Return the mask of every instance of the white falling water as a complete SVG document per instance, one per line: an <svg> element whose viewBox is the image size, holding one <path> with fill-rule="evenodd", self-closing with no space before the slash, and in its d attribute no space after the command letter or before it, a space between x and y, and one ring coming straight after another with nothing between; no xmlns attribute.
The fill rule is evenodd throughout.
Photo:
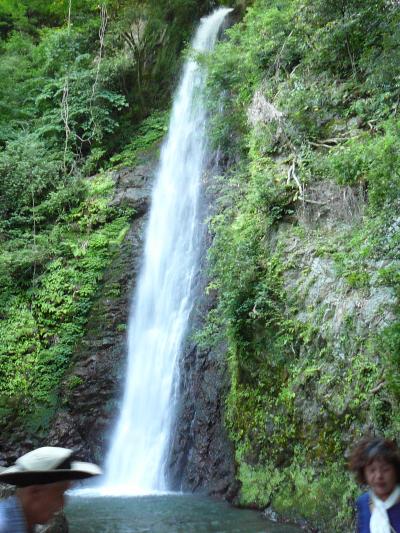
<svg viewBox="0 0 400 533"><path fill-rule="evenodd" d="M193 60L188 60L185 65L180 85L175 96L168 136L162 148L159 168L154 190L145 243L144 260L131 312L128 334L128 364L122 409L106 464L105 488L128 493L142 493L167 490L164 466L174 408L174 387L178 380L177 361L185 334L192 305L192 285L198 266L200 223L198 219L198 208L201 176L206 162L207 143L206 134L206 115L203 97L206 72ZM192 44L195 51L206 52L213 48L222 22L230 9L222 8L202 20Z"/></svg>

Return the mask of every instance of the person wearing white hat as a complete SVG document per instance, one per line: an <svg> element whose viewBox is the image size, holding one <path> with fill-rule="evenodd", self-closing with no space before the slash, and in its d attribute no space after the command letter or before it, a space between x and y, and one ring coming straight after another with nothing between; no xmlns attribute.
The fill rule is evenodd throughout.
<svg viewBox="0 0 400 533"><path fill-rule="evenodd" d="M46 524L64 505L64 493L70 487L73 480L80 480L101 474L101 469L93 463L73 461L73 451L65 448L55 447L43 447L34 450L18 458L13 466L3 469L0 473L0 482L17 486L16 495L0 502L0 533L30 533L36 524Z"/></svg>

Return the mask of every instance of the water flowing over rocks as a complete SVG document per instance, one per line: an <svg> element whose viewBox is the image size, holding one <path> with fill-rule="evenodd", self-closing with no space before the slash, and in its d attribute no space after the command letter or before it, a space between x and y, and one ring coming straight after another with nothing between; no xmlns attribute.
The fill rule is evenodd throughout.
<svg viewBox="0 0 400 533"><path fill-rule="evenodd" d="M103 463L105 452L109 447L110 433L120 407L126 362L127 348L126 344L128 315L131 297L140 267L143 245L144 231L150 199L156 161L145 157L135 169L122 169L111 174L117 188L110 205L129 207L134 209L131 226L120 249L104 275L97 298L92 306L87 325L87 332L77 349L70 370L63 381L59 395L59 404L47 435L26 437L23 429L16 437L17 446L10 442L5 443L2 459L5 465L34 447L43 444L73 448L79 458ZM193 344L181 361L180 410L182 417L181 429L189 424L195 432L184 445L185 451L183 458L176 460L173 472L174 485L189 490L200 490L222 495L235 493L233 453L230 449L223 427L223 404L228 381L222 348L219 353L199 351ZM204 120L201 115L200 122L202 128Z"/></svg>
<svg viewBox="0 0 400 533"><path fill-rule="evenodd" d="M179 379L179 360L188 329L193 303L193 286L198 273L202 224L199 214L202 176L209 160L206 97L207 68L189 57L184 65L180 82L174 97L168 132L161 150L160 161L152 196L152 201L147 228L143 263L134 296L128 329L128 361L123 400L120 413L105 466L106 474L103 487L107 488L142 493L169 488L165 466L165 457L168 452L172 423L176 412L177 386ZM190 46L196 51L206 55L212 51L226 16L232 9L220 7L200 21Z"/></svg>
<svg viewBox="0 0 400 533"><path fill-rule="evenodd" d="M109 444L110 429L118 411L126 359L126 328L131 294L134 288L142 254L144 229L156 162L152 159L133 169L124 169L111 173L117 187L111 204L131 206L134 210L131 226L121 247L104 276L98 296L90 313L86 334L76 352L73 365L64 380L60 394L61 403L47 435L38 440L28 437L22 429L15 432L15 442L8 441L2 442L2 463L9 464L19 456L37 446L50 445L74 448L79 458L102 463ZM223 425L223 404L229 384L225 359L224 345L210 352L201 350L193 343L189 341L180 362L179 404L176 429L171 447L168 470L172 489L210 493L231 499L237 494L233 453ZM196 303L192 312L192 330L198 329L212 302L204 293L205 278L201 275L198 285ZM68 526L61 516L40 531L64 533ZM0 497L10 495L13 490L7 487Z"/></svg>
<svg viewBox="0 0 400 533"><path fill-rule="evenodd" d="M116 205L130 205L135 211L130 229L112 264L106 273L97 299L90 314L86 335L76 352L74 365L64 381L61 393L61 406L49 429L49 434L38 441L26 435L22 429L15 428L14 440L2 441L2 464L9 464L22 454L39 445L48 444L74 448L81 458L102 463L109 443L110 428L118 410L126 356L126 329L130 298L138 272L143 244L143 234L155 165L153 159L133 168L112 173L117 187L112 202ZM179 404L167 462L169 480L172 489L208 493L234 499L239 489L235 476L234 452L225 431L223 419L225 398L230 385L223 343L212 350L200 349L192 339L191 333L201 329L208 311L215 305L213 294L205 295L206 278L204 273L197 282L197 293L191 317L191 329L180 363ZM316 244L293 234L291 221L281 221L270 241L270 247L284 243L283 253L287 259L288 267L284 274L285 290L303 301L297 317L300 321L313 322L319 328L317 342L324 343L337 337L352 316L360 336L373 330L378 330L393 320L392 307L397 300L391 288L381 285L374 272L390 264L382 260L369 263L370 284L369 288L351 288L343 281L331 259L320 256ZM343 416L349 403L345 401L336 405L337 412L333 413L331 399L336 392L328 380L326 386L316 385L306 376L297 384L296 401L305 429L317 431L323 416ZM338 204L325 205L323 215L312 205L299 205L296 217L310 229L318 227L331 228L334 220L338 220ZM321 366L319 371L329 375L337 374L346 357L337 345L336 359ZM340 223L348 223L347 206L339 219ZM337 194L329 188L322 194ZM365 419L365 430L371 426ZM326 405L326 411L321 411L321 404ZM342 207L347 200L342 196ZM210 236L205 247L210 245Z"/></svg>

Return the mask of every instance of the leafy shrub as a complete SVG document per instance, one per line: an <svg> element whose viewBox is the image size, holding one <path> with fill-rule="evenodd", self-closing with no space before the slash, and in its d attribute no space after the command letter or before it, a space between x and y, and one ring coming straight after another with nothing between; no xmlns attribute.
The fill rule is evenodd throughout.
<svg viewBox="0 0 400 533"><path fill-rule="evenodd" d="M114 168L118 168L122 166L134 166L137 162L137 155L147 150L154 148L155 143L161 140L166 133L167 129L167 121L169 116L167 112L159 112L151 115L140 124L134 135L134 139L117 154L110 158L110 162Z"/></svg>
<svg viewBox="0 0 400 533"><path fill-rule="evenodd" d="M0 313L3 319L0 325L0 395L3 409L14 405L18 397L18 406L13 407L15 413L29 413L39 405L46 406L69 365L70 358L78 341L83 334L87 316L99 283L116 247L120 244L128 228L127 217L123 210L109 207L109 200L113 190L113 182L104 175L83 183L78 197L74 198L75 205L66 210L60 209L63 196L56 193L56 210L52 213L57 216L50 231L44 230L47 261L42 264L40 269L35 265L36 257L27 257L26 262L32 267L22 275L30 288L8 283L0 301ZM0 255L0 274L6 280L15 274L17 256L27 250L24 242L20 243L8 241L7 250ZM37 236L36 247L41 246L40 231Z"/></svg>
<svg viewBox="0 0 400 533"><path fill-rule="evenodd" d="M5 148L0 154L0 171L2 199L0 206L0 228L8 228L25 226L33 226L33 215L35 208L57 184L61 178L62 166L59 154L49 152L45 144L35 135L20 135L16 140L8 142Z"/></svg>
<svg viewBox="0 0 400 533"><path fill-rule="evenodd" d="M284 480L277 489L276 494L272 501L274 507L277 511L293 518L300 518L305 519L319 526L322 530L337 531L342 531L344 526L348 530L354 529L354 519L352 515L352 506L357 494L357 487L348 473L343 472L343 464L332 464L324 470L323 475L316 469L308 465L300 455L289 469L284 472Z"/></svg>
<svg viewBox="0 0 400 533"><path fill-rule="evenodd" d="M325 159L325 164L322 164L322 171L329 175L340 184L347 185L354 185L358 183L364 183L367 189L369 204L372 211L377 214L386 206L390 206L398 199L400 192L399 157L400 142L398 124L394 121L388 121L382 125L383 134L372 137L365 136L361 139L352 139L330 153Z"/></svg>

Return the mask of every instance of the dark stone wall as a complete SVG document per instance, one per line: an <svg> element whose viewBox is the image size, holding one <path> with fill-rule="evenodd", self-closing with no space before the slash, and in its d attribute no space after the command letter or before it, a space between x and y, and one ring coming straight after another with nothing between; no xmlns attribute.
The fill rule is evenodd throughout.
<svg viewBox="0 0 400 533"><path fill-rule="evenodd" d="M201 492L222 497L232 502L241 487L235 478L236 472L233 446L229 440L224 423L224 405L230 385L226 356L226 347L223 341L208 349L201 348L194 340L194 332L202 330L207 315L216 303L213 295L206 290L209 280L207 276L207 251L213 239L205 225L199 273L194 291L195 295L186 344L180 360L176 415L167 462L170 483L172 489L195 492ZM214 182L214 176L221 172L220 163L217 159L211 161L204 179L204 195L202 209L202 217L205 221L212 214L218 189Z"/></svg>
<svg viewBox="0 0 400 533"><path fill-rule="evenodd" d="M224 428L224 403L229 385L226 366L224 359L224 346L211 350L201 350L195 345L190 345L184 355L181 364L180 387L176 422L172 435L172 440L168 463L171 487L176 490L200 492L221 496L229 500L234 498L239 488L235 478L234 452Z"/></svg>

